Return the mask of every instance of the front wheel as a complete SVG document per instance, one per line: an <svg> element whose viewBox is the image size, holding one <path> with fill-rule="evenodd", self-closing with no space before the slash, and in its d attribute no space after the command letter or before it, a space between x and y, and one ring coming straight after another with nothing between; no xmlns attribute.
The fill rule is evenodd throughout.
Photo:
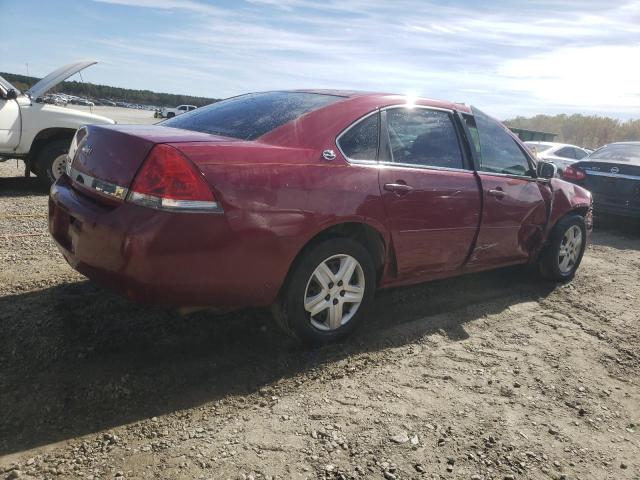
<svg viewBox="0 0 640 480"><path fill-rule="evenodd" d="M547 279L558 282L570 281L574 276L581 262L586 245L586 230L585 221L583 217L579 215L573 215L564 218L559 221L554 228L550 236L549 242L542 254L539 263L541 273Z"/></svg>
<svg viewBox="0 0 640 480"><path fill-rule="evenodd" d="M37 157L35 167L36 174L43 184L49 186L55 182L65 171L70 140L56 140L44 146L40 151Z"/></svg>
<svg viewBox="0 0 640 480"><path fill-rule="evenodd" d="M318 345L335 341L352 332L363 320L373 300L376 280L373 262L369 253L363 245L353 240L345 238L334 238L322 242L303 252L294 267L274 308L274 316L284 330L310 344Z"/></svg>

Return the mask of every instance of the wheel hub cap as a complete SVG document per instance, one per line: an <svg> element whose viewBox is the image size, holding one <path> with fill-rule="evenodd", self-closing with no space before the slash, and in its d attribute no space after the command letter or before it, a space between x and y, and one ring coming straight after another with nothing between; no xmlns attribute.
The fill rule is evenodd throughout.
<svg viewBox="0 0 640 480"><path fill-rule="evenodd" d="M561 242L558 257L558 266L561 273L565 274L570 272L575 266L580 255L583 241L582 235L582 231L576 224L567 230Z"/></svg>
<svg viewBox="0 0 640 480"><path fill-rule="evenodd" d="M66 153L55 158L52 164L52 171L53 179L56 180L65 172L67 159Z"/></svg>
<svg viewBox="0 0 640 480"><path fill-rule="evenodd" d="M356 313L364 297L365 285L364 273L360 264L356 259L348 255L341 254L330 257L321 262L312 274L305 289L304 308L308 312L310 321L315 328L325 331L335 330L346 324Z"/></svg>

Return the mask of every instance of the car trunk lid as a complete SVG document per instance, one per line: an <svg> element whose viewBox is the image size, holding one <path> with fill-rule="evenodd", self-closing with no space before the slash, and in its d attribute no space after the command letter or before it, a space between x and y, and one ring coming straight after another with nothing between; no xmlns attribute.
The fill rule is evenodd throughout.
<svg viewBox="0 0 640 480"><path fill-rule="evenodd" d="M199 142L216 143L233 143L239 140L209 134L166 127L159 125L91 125L86 127L86 135L80 140L69 170L73 185L113 200L123 200L134 178L153 147L157 144L174 144Z"/></svg>
<svg viewBox="0 0 640 480"><path fill-rule="evenodd" d="M591 191L594 196L594 202L601 203L627 205L631 202L640 202L640 165L628 164L622 162L590 161L576 163L574 166L585 172L586 178L583 183L586 188Z"/></svg>

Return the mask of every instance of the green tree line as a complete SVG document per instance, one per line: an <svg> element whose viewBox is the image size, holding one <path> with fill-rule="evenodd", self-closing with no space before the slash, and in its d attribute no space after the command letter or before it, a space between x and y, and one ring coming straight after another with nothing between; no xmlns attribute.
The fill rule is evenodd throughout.
<svg viewBox="0 0 640 480"><path fill-rule="evenodd" d="M503 122L509 127L520 128L558 134L554 141L572 144L589 148L597 148L608 143L620 141L640 141L640 119L631 119L624 121L612 118L599 116L590 116L579 114L568 115L561 114L556 116L540 115L527 118L520 116Z"/></svg>
<svg viewBox="0 0 640 480"><path fill-rule="evenodd" d="M136 104L173 107L182 104L195 105L199 107L210 104L219 100L210 98L154 92L147 90L138 90L74 81L66 81L57 85L50 93L58 92L81 97L93 99L99 98ZM0 75L10 82L21 91L25 91L41 79L23 75L0 72Z"/></svg>

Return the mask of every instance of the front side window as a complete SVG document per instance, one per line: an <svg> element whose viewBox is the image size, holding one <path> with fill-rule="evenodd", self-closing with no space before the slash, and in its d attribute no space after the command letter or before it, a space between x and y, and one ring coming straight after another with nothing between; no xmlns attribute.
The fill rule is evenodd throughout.
<svg viewBox="0 0 640 480"><path fill-rule="evenodd" d="M459 142L453 122L449 113L443 111L415 108L394 108L387 111L386 117L393 162L404 164L428 166L463 169L463 160Z"/></svg>
<svg viewBox="0 0 640 480"><path fill-rule="evenodd" d="M269 92L249 94L235 97L208 105L162 122L161 125L171 127L231 137L246 140L254 140L263 135L310 112L344 99L342 96L305 92L285 92Z"/></svg>
<svg viewBox="0 0 640 480"><path fill-rule="evenodd" d="M480 164L478 170L491 173L497 173L524 176L530 176L532 170L527 157L503 125L488 116L477 109L473 108L476 126L478 134L480 151L479 162Z"/></svg>

